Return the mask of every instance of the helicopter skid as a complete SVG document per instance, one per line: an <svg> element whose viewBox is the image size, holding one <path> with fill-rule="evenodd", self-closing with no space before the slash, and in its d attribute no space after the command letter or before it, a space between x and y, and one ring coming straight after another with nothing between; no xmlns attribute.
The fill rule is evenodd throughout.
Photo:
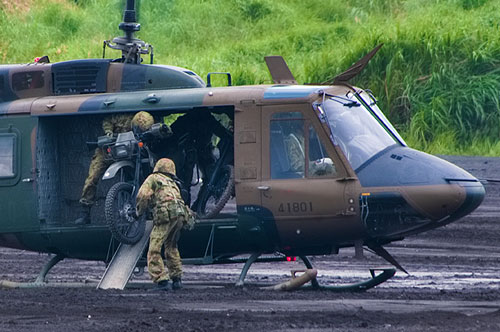
<svg viewBox="0 0 500 332"><path fill-rule="evenodd" d="M371 279L357 283L345 285L315 285L313 284L312 289L316 289L327 290L335 292L362 292L372 288L386 281L394 276L396 272L396 268L370 268L369 271L370 271ZM377 271L380 273L376 275Z"/></svg>

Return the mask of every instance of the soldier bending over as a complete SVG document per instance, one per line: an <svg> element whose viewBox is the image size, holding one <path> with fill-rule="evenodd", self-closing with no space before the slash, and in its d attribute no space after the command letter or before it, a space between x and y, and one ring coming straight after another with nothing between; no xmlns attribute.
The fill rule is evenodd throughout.
<svg viewBox="0 0 500 332"><path fill-rule="evenodd" d="M182 267L181 258L177 247L177 243L180 236L180 232L183 227L191 227L194 220L192 212L182 199L177 185L172 178L175 174L175 165L173 161L166 158L162 158L156 164L152 174L148 176L140 188L136 200L136 207L137 215L141 215L147 211L148 207L152 207L153 220L154 226L150 238L149 249L147 255L147 259L148 271L153 281L160 290L178 289L182 288L181 278L182 276ZM161 253L161 248L164 243L164 251L168 273L165 269ZM168 281L172 279L172 284Z"/></svg>

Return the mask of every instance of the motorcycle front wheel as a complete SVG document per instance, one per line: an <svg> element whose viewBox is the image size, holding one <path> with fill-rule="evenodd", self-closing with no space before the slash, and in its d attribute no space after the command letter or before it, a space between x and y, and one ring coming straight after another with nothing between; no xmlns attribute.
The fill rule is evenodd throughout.
<svg viewBox="0 0 500 332"><path fill-rule="evenodd" d="M118 182L111 187L107 194L105 202L105 217L109 228L114 238L120 242L126 244L134 244L138 242L145 232L145 213L137 219L135 212L135 200L132 196L133 187L131 184L123 182Z"/></svg>

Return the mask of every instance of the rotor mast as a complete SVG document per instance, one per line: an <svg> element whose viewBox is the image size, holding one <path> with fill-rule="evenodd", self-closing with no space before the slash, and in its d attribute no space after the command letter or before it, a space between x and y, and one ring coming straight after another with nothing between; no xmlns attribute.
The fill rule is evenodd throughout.
<svg viewBox="0 0 500 332"><path fill-rule="evenodd" d="M119 29L124 32L124 36L120 37L116 37L111 41L108 40L104 41L103 59L105 56L105 50L106 46L116 50L122 50L122 55L121 62L127 63L140 64L142 60L141 57L142 54L150 54L151 63L153 63L153 49L152 45L148 44L134 36L135 32L140 31L140 23L136 22L135 0L126 0L126 7L124 11L123 20L119 25Z"/></svg>

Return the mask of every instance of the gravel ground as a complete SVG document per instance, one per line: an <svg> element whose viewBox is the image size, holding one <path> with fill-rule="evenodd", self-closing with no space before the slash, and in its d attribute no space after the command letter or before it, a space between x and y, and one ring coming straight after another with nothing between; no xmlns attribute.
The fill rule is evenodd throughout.
<svg viewBox="0 0 500 332"><path fill-rule="evenodd" d="M487 197L482 205L471 215L445 227L409 238L386 247L411 274L400 273L385 283L364 293L337 293L326 290L315 291L308 289L291 292L270 291L262 288L287 280L291 270L304 267L298 262L262 263L253 265L248 274L245 287L238 288L234 286L243 264L208 266L185 266L185 289L175 292L161 293L153 291L145 274L135 276L126 291L96 290L95 286L105 269L104 263L72 260L64 260L55 267L48 276L50 287L31 289L0 289L0 331L141 331L148 330L209 331L439 331L500 331L500 248L497 244L500 237L500 227L496 225L500 210L499 197L500 184L486 183ZM346 249L333 256L320 256L312 258L322 284L336 284L353 282L368 278L368 268L388 265L382 259L367 252L362 259L355 259L353 249ZM41 268L48 259L47 255L0 248L0 280L33 281ZM445 157L482 179L500 179L500 158Z"/></svg>

